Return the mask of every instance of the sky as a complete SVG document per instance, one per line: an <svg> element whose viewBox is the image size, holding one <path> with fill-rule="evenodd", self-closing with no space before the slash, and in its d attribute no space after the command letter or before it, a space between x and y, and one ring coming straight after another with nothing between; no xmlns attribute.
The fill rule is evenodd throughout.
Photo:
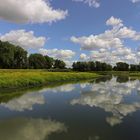
<svg viewBox="0 0 140 140"><path fill-rule="evenodd" d="M16 45L18 45L27 50L29 54L32 53L40 53L44 55L48 55L57 59L61 59L66 62L67 66L71 66L74 61L100 61L113 64L117 62L126 62L130 64L135 64L140 62L140 0L0 0L0 40L4 41L8 41Z"/></svg>

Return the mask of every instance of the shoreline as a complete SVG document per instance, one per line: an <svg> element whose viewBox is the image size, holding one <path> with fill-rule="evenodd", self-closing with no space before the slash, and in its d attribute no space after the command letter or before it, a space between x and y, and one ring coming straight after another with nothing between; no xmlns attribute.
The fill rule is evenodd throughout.
<svg viewBox="0 0 140 140"><path fill-rule="evenodd" d="M68 82L77 82L81 80L91 80L103 76L95 72L49 72L45 70L0 70L0 90L20 89L36 87L51 85L61 82L63 83Z"/></svg>
<svg viewBox="0 0 140 140"><path fill-rule="evenodd" d="M74 71L68 72L50 72L46 70L39 70L17 69L0 69L0 91L7 90L25 89L30 88L46 86L52 85L56 85L60 83L76 82L83 80L93 80L97 78L104 77L109 75L122 76L128 76L132 78L135 78L140 79L140 72L136 72L120 71L115 71L93 72L72 72Z"/></svg>

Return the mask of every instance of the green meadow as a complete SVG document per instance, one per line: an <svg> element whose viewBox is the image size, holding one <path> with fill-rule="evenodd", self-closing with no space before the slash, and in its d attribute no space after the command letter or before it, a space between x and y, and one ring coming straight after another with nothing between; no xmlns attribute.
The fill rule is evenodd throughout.
<svg viewBox="0 0 140 140"><path fill-rule="evenodd" d="M85 72L49 72L45 70L0 70L0 89L20 88L24 88L40 86L45 85L54 84L60 82L67 82L84 80L96 78L100 76L100 75L94 72L93 73Z"/></svg>

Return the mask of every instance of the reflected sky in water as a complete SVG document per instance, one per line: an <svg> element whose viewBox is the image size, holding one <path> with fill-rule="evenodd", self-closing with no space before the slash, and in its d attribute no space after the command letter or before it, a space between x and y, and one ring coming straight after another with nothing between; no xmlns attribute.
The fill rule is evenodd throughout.
<svg viewBox="0 0 140 140"><path fill-rule="evenodd" d="M1 121L0 122L0 138L3 140L12 140L10 139L17 140L44 140L44 139L48 140L49 135L51 135L53 133L59 133L67 130L64 125L62 123L50 120L36 119L28 118L14 118L16 119L12 119Z"/></svg>
<svg viewBox="0 0 140 140"><path fill-rule="evenodd" d="M140 140L139 132L140 128L140 80L132 80L127 77L109 77L95 80L88 82L76 84L72 84L62 85L57 87L51 88L44 88L37 91L29 91L24 93L19 96L7 97L7 94L3 94L0 100L0 139L5 140L47 140L113 140Z"/></svg>
<svg viewBox="0 0 140 140"><path fill-rule="evenodd" d="M97 107L102 108L105 112L109 112L112 113L112 116L106 118L106 121L112 126L113 126L122 122L124 117L140 109L140 102L135 100L133 100L130 102L124 99L126 98L130 98L133 96L134 92L139 92L140 90L140 84L139 80L133 80L135 81L128 80L127 82L123 83L121 83L117 82L117 78L113 78L109 81L105 82L101 82L97 84L96 83L90 86L89 87L89 91L83 92L81 92L81 96L76 99L74 99L70 102L72 106L73 105L79 104L85 106L83 105L87 105L91 107ZM83 84L81 87L85 88L86 86L83 87Z"/></svg>

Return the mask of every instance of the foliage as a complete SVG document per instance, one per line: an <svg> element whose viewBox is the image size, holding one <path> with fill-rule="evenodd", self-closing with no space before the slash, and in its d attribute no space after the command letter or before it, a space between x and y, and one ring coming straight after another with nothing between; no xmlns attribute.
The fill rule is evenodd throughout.
<svg viewBox="0 0 140 140"><path fill-rule="evenodd" d="M46 63L45 66L46 69L51 69L53 67L54 63L55 60L52 58L46 55L47 56L44 56L46 62L44 63Z"/></svg>
<svg viewBox="0 0 140 140"><path fill-rule="evenodd" d="M44 56L40 54L34 53L36 54L30 54L28 58L27 55L27 51L26 51L22 48L18 46L16 46L8 42L4 42L0 41L0 68L3 69L28 69L26 68L33 69L49 69L52 71L62 71L66 69L66 65L64 61L56 59L56 60L46 55L47 56ZM95 61L90 61L88 62L74 62L72 66L72 69L75 71L85 72L92 71L113 71L111 70L118 71L140 71L140 64L138 65L131 64L130 66L129 64L122 62L118 62L113 68L111 64L108 64L104 62L98 62L100 61L93 62Z"/></svg>
<svg viewBox="0 0 140 140"><path fill-rule="evenodd" d="M52 58L46 55L47 56L44 56L40 54L30 54L29 58L28 56L27 58L27 51L26 51L22 48L18 46L12 45L12 44L8 42L4 42L0 41L0 68L3 69L23 69L27 68L34 69L49 69L53 68L64 69L66 65L62 60L55 60Z"/></svg>
<svg viewBox="0 0 140 140"><path fill-rule="evenodd" d="M56 59L54 63L54 68L63 69L65 69L66 65L62 60L60 60Z"/></svg>
<svg viewBox="0 0 140 140"><path fill-rule="evenodd" d="M78 71L107 71L112 70L112 66L109 64L103 63L96 61L97 62L90 61L88 62L74 62L72 66L73 68L73 70Z"/></svg>
<svg viewBox="0 0 140 140"><path fill-rule="evenodd" d="M129 69L129 64L122 62L118 62L116 65L115 70L120 71L128 71Z"/></svg>
<svg viewBox="0 0 140 140"><path fill-rule="evenodd" d="M136 65L132 64L130 66L130 71L140 71L140 65Z"/></svg>
<svg viewBox="0 0 140 140"><path fill-rule="evenodd" d="M39 54L31 54L29 57L29 68L34 69L41 69L45 68L46 62L46 60L43 55Z"/></svg>
<svg viewBox="0 0 140 140"><path fill-rule="evenodd" d="M26 68L27 66L27 52L25 50L18 46L15 46L11 44L8 42L1 42L0 40L0 68L7 68L5 69L12 68Z"/></svg>

